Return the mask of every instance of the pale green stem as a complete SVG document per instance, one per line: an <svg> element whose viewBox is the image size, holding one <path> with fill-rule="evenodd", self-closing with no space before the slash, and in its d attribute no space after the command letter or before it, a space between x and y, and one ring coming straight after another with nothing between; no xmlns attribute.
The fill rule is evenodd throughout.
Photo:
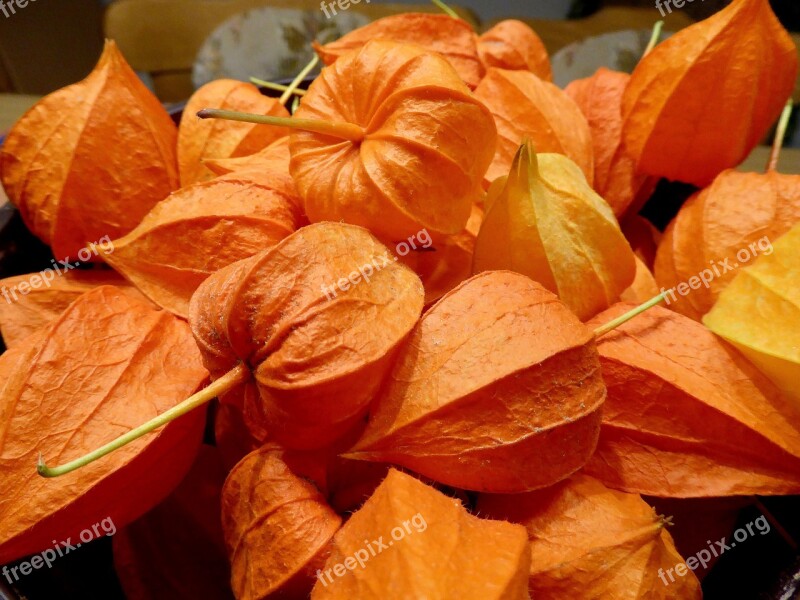
<svg viewBox="0 0 800 600"><path fill-rule="evenodd" d="M289 89L289 86L284 85L266 81L254 77L250 77L250 82L254 84L271 90L284 92ZM290 92L296 96L303 96L306 94L306 90L300 89L295 89Z"/></svg>
<svg viewBox="0 0 800 600"><path fill-rule="evenodd" d="M279 100L280 104L285 104L300 84L313 69L315 68L319 61L319 57L315 54L310 62L306 65L289 85L287 89L283 93Z"/></svg>
<svg viewBox="0 0 800 600"><path fill-rule="evenodd" d="M46 465L40 452L37 468L38 473L42 476L48 478L57 477L71 472L103 457L123 446L147 434L197 408L236 386L245 382L251 375L246 365L240 363L225 375L212 383L208 386L172 408L101 447L79 458L59 466L51 467Z"/></svg>
<svg viewBox="0 0 800 600"><path fill-rule="evenodd" d="M664 24L664 20L660 20L655 23L653 28L651 37L647 46L641 58L643 58L649 54L657 44L661 36L662 31Z"/></svg>
<svg viewBox="0 0 800 600"><path fill-rule="evenodd" d="M772 148L767 167L767 171L776 171L778 167L779 159L781 151L786 134L793 107L793 99L790 97L783 111L779 120Z"/></svg>
<svg viewBox="0 0 800 600"><path fill-rule="evenodd" d="M594 336L597 338L611 331L654 306L665 300L666 296L666 292L665 292L658 295L639 306L611 321L601 326L594 330Z"/></svg>
<svg viewBox="0 0 800 600"><path fill-rule="evenodd" d="M357 142L364 138L364 130L359 126L351 123L337 122L330 122L308 119L300 119L292 117L282 117L263 115L216 109L202 109L196 115L201 118L212 118L278 126L312 132Z"/></svg>

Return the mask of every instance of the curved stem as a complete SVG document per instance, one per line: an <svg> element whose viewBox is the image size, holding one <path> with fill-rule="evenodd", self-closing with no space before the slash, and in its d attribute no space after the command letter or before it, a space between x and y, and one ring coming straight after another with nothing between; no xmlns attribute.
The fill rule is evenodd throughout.
<svg viewBox="0 0 800 600"><path fill-rule="evenodd" d="M791 96L783 111L779 120L772 148L766 170L768 171L776 171L778 166L779 159L784 140L793 108L793 102Z"/></svg>
<svg viewBox="0 0 800 600"><path fill-rule="evenodd" d="M649 54L657 44L661 35L664 24L664 20L660 20L655 23L653 28L651 37L647 46L641 58L643 58Z"/></svg>
<svg viewBox="0 0 800 600"><path fill-rule="evenodd" d="M301 70L281 96L279 100L280 104L285 104L294 91L310 72L315 68L319 61L319 57L315 54L309 63Z"/></svg>
<svg viewBox="0 0 800 600"><path fill-rule="evenodd" d="M48 478L57 477L71 472L86 465L143 436L208 402L219 395L246 381L251 375L248 367L241 363L225 375L174 407L99 448L79 458L59 466L53 467L48 467L40 453L38 462L37 470L40 475Z"/></svg>
<svg viewBox="0 0 800 600"><path fill-rule="evenodd" d="M595 338L599 337L609 332L656 305L665 300L666 292L665 292L658 295L608 323L601 326L594 330L594 334Z"/></svg>
<svg viewBox="0 0 800 600"><path fill-rule="evenodd" d="M249 79L251 83L258 86L276 91L284 92L289 89L289 86L271 82L253 77L250 77ZM303 96L306 94L306 90L300 89L294 89L291 93L297 96Z"/></svg>
<svg viewBox="0 0 800 600"><path fill-rule="evenodd" d="M441 0L431 0L434 5L436 6L446 14L453 18L460 19L460 16L450 7Z"/></svg>
<svg viewBox="0 0 800 600"><path fill-rule="evenodd" d="M351 123L339 122L331 122L308 119L300 119L292 117L279 117L216 109L201 109L196 115L201 118L212 118L278 126L317 133L356 142L363 140L365 131L359 126Z"/></svg>

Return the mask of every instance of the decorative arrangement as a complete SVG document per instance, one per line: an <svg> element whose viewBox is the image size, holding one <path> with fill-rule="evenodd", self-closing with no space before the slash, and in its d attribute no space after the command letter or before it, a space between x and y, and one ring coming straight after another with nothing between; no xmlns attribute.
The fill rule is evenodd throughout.
<svg viewBox="0 0 800 600"><path fill-rule="evenodd" d="M507 20L481 35L452 13L386 17L314 48L325 66L307 90L297 88L316 60L274 99L249 83L217 79L191 97L177 130L157 100L140 84L111 41L90 76L41 100L12 128L0 152L0 179L27 226L54 252L53 270L1 280L0 329L8 349L0 356L0 565L59 548L56 540L83 539L84 528L109 517L121 533L114 539L116 568L130 598L158 597L147 585L169 585L146 571L191 573L182 552L201 547L218 562L191 574L191 595L221 589L239 600L274 598L701 598L702 569L670 536L671 519L651 507L661 501L800 493L800 178L775 171L797 73L797 53L765 0L735 0L728 8L658 44L658 34L631 76L604 69L561 90L555 85L541 39L524 24ZM661 238L637 213L662 177L703 187L686 202ZM203 516L197 527L174 539L156 567L140 544L143 531L178 530L185 512ZM764 174L732 171L780 118L772 161Z"/></svg>

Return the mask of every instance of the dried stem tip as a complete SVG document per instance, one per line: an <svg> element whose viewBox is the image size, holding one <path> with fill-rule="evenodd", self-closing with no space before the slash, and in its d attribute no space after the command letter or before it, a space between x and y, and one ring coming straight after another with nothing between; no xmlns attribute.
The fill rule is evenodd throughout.
<svg viewBox="0 0 800 600"><path fill-rule="evenodd" d="M359 142L363 140L365 133L362 127L351 123L341 123L289 117L280 117L209 108L198 111L197 116L204 119L211 118L270 125L284 127L326 135L355 142Z"/></svg>
<svg viewBox="0 0 800 600"><path fill-rule="evenodd" d="M241 363L225 375L184 401L158 416L86 455L60 466L50 467L46 465L40 453L37 470L41 476L49 478L61 476L82 467L151 432L202 405L221 394L246 381L251 375L246 365Z"/></svg>
<svg viewBox="0 0 800 600"><path fill-rule="evenodd" d="M594 336L597 338L609 332L656 305L665 300L666 296L666 292L664 292L651 299L628 312L594 330Z"/></svg>

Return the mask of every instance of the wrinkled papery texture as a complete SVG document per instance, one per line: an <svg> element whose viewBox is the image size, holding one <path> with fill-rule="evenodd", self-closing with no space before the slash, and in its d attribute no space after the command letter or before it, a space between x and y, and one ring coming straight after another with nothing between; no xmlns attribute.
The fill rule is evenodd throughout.
<svg viewBox="0 0 800 600"><path fill-rule="evenodd" d="M620 219L641 195L651 193L655 183L645 175L635 174L635 162L626 152L622 143L622 132L623 126L621 109L622 97L630 78L627 73L614 71L601 67L590 77L572 81L564 88L564 92L576 103L586 118L591 132L594 161L594 176L593 187L611 206L616 216Z"/></svg>
<svg viewBox="0 0 800 600"><path fill-rule="evenodd" d="M347 457L383 461L401 465L439 482L468 490L509 493L527 491L549 485L566 478L581 467L595 449L605 393L592 334L555 296L527 277L506 271L493 271L474 276L446 295L423 316L404 345L390 375L372 405L366 431Z"/></svg>
<svg viewBox="0 0 800 600"><path fill-rule="evenodd" d="M434 52L443 56L455 70L465 84L474 89L481 80L482 68L474 33L471 26L464 20L440 14L414 13L404 13L379 19L348 33L337 40L324 45L314 42L313 47L324 63L329 66L351 51L358 50L373 40L387 41L420 46L429 52Z"/></svg>
<svg viewBox="0 0 800 600"><path fill-rule="evenodd" d="M219 176L237 172L277 172L288 175L290 159L289 146L289 135L279 138L258 152L247 156L232 158L207 158L203 159L203 165Z"/></svg>
<svg viewBox="0 0 800 600"><path fill-rule="evenodd" d="M421 278L425 291L425 302L426 306L435 302L472 275L472 261L475 242L483 216L482 210L473 204L471 215L463 232L453 236L444 236L435 240L430 248L411 252L398 258L401 262L412 269Z"/></svg>
<svg viewBox="0 0 800 600"><path fill-rule="evenodd" d="M226 402L220 404L215 414L215 444L219 449L228 471L244 457L254 451L268 446L278 452L281 458L296 475L313 483L321 492L335 512L343 515L357 510L374 491L386 475L389 465L348 459L338 455L351 447L361 434L363 427L358 427L346 436L325 447L311 450L296 450L288 449L268 438L260 443L251 436L237 406Z"/></svg>
<svg viewBox="0 0 800 600"><path fill-rule="evenodd" d="M190 298L200 284L210 275L223 267L272 247L297 229L301 224L300 201L290 177L278 174L262 174L259 182L235 173L182 188L154 207L136 228L126 236L113 242L113 253L103 252L104 259L155 303L185 319L188 315Z"/></svg>
<svg viewBox="0 0 800 600"><path fill-rule="evenodd" d="M603 375L608 390L599 444L585 471L615 489L663 497L703 497L757 494L764 495L797 494L800 490L800 410L738 352L695 321L658 305L597 340ZM619 303L587 324L591 327L610 321L633 307Z"/></svg>
<svg viewBox="0 0 800 600"><path fill-rule="evenodd" d="M494 120L486 107L472 95L449 64L441 56L411 45L374 41L336 61L313 82L296 113L295 117L350 123L363 127L364 137L360 142L342 141L326 135L302 132L290 135L291 173L304 202L309 221L343 221L365 227L382 239L403 240L425 228L432 234L458 234L464 229L481 182L494 154L496 135Z"/></svg>
<svg viewBox="0 0 800 600"><path fill-rule="evenodd" d="M56 258L74 257L80 249L107 236L114 238L127 234L155 204L179 187L176 149L177 128L158 100L138 79L113 42L107 42L99 63L86 79L50 94L33 106L10 130L0 150L0 179L10 199L19 209L24 222L32 232L50 246Z"/></svg>
<svg viewBox="0 0 800 600"><path fill-rule="evenodd" d="M389 468L389 464L354 460L345 458L339 455L349 449L362 433L364 427L360 426L346 436L325 447L311 450L298 450L288 449L278 443L268 440L263 446L268 446L274 449L295 475L313 483L321 492L330 506L340 515L348 515L361 507L385 478Z"/></svg>
<svg viewBox="0 0 800 600"><path fill-rule="evenodd" d="M192 299L190 322L213 378L233 367L241 359L253 370L254 380L221 399L243 405L244 420L257 439L268 430L272 439L290 448L311 448L324 446L347 432L364 416L368 404L390 366L394 350L413 328L422 310L424 293L419 277L398 262L370 233L359 227L337 223L321 223L304 227L273 248L231 268L222 276L201 287Z"/></svg>
<svg viewBox="0 0 800 600"><path fill-rule="evenodd" d="M713 308L703 319L703 323L712 331L733 344L783 391L794 398L800 407L800 301L800 222L775 242L771 254L761 256L750 266L739 271L720 296Z"/></svg>
<svg viewBox="0 0 800 600"><path fill-rule="evenodd" d="M234 600L230 588L230 570L220 521L221 489L228 471L223 465L218 449L203 444L191 469L177 488L158 506L114 535L113 540L114 570L119 579L127 600Z"/></svg>
<svg viewBox="0 0 800 600"><path fill-rule="evenodd" d="M520 148L505 184L493 186L496 196L490 193L487 208L475 245L473 265L474 272L498 269L512 270L530 277L558 296L582 320L586 320L611 305L634 280L636 268L633 252L622 233L609 205L591 189L577 166L566 157L556 154L535 154L529 142Z"/></svg>
<svg viewBox="0 0 800 600"><path fill-rule="evenodd" d="M543 80L552 81L552 71L549 56L542 40L528 25L518 20L502 20L477 38L478 55L483 66L487 70L492 67L511 70L527 70L532 72Z"/></svg>
<svg viewBox="0 0 800 600"><path fill-rule="evenodd" d="M531 543L532 555L529 585L531 598L555 600L570 598L611 598L615 600L662 599L700 599L702 595L698 580L691 571L666 587L658 574L659 569L667 570L684 561L678 552L662 520L640 496L612 490L593 478L579 474L550 488L520 495L480 495L476 508L478 513L488 518L500 519L525 525Z"/></svg>
<svg viewBox="0 0 800 600"><path fill-rule="evenodd" d="M795 85L798 63L796 47L771 10L768 0L735 0L729 6L707 19L682 30L657 46L639 62L624 93L622 105L624 145L636 162L638 172L706 187L721 171L737 166L763 138L780 114Z"/></svg>
<svg viewBox="0 0 800 600"><path fill-rule="evenodd" d="M273 448L264 447L248 455L233 468L226 481L222 491L222 524L228 553L232 568L231 586L237 600L260 600L276 594L290 598L307 598L313 584L314 572L324 564L331 538L341 525L341 519L327 504L317 488L306 480L294 474Z"/></svg>
<svg viewBox="0 0 800 600"><path fill-rule="evenodd" d="M80 457L179 403L195 391L208 375L187 325L168 313L155 310L147 303L137 301L111 286L101 286L79 297L56 321L0 356L0 470L3 474L3 492L0 501L0 564L53 546L52 540L76 539L79 531L108 517L120 529L160 502L180 481L192 463L201 440L205 411L197 410L95 462L53 480L40 477L35 469L40 452L49 465L60 464Z"/></svg>
<svg viewBox="0 0 800 600"><path fill-rule="evenodd" d="M354 514L334 537L331 553L310 595L313 600L334 599L382 600L389 598L400 600L470 598L485 600L527 600L527 579L530 566L530 548L524 528L514 524L478 518L469 514L458 500L449 497L407 474L391 469L386 478L360 510ZM357 563L340 575L332 570L338 565L354 564L346 559L360 550L367 551L363 568ZM376 541L381 541L387 546L382 549Z"/></svg>
<svg viewBox="0 0 800 600"><path fill-rule="evenodd" d="M691 196L668 227L658 247L654 271L659 286L670 289L683 283L690 283L691 289L683 294L675 291L670 307L678 312L697 320L710 310L722 290L733 281L736 269L754 261L751 243L760 256L764 251L758 248L759 241L766 237L769 242L774 242L800 220L800 175L786 175L770 171L766 173L746 173L730 170L719 175L709 187ZM711 279L708 287L690 279L701 277L705 270L705 279ZM761 242L762 246L768 248L767 242Z"/></svg>
<svg viewBox="0 0 800 600"><path fill-rule="evenodd" d="M634 255L634 259L636 264L636 271L634 280L630 287L623 291L620 296L620 300L634 304L642 304L653 298L660 293L660 291L654 277L648 268L638 256Z"/></svg>
<svg viewBox="0 0 800 600"><path fill-rule="evenodd" d="M248 156L258 152L289 133L285 128L218 119L199 119L196 113L205 107L281 117L290 117L289 111L276 99L262 95L256 86L245 82L229 79L219 79L206 84L197 90L190 98L183 112L179 128L177 148L181 187L213 178L215 173L204 164L203 159L225 159Z"/></svg>
<svg viewBox="0 0 800 600"><path fill-rule="evenodd" d="M590 185L594 182L594 162L591 131L587 121L577 104L558 87L526 71L514 71L490 68L474 94L486 105L494 117L498 132L496 152L484 179L484 188L497 178L508 174L520 145L528 138L537 152L562 154L574 161L583 172Z"/></svg>
<svg viewBox="0 0 800 600"><path fill-rule="evenodd" d="M201 284L191 299L188 319L196 342L200 349L204 365L210 373L212 380L223 376L238 364L239 358L228 343L226 314L229 308L232 292L237 288L242 277L260 256L254 256L234 263L214 273ZM216 443L229 467L233 466L247 454L263 445L268 438L265 422L264 410L255 380L250 379L220 395L220 405L215 417L215 429Z"/></svg>
<svg viewBox="0 0 800 600"><path fill-rule="evenodd" d="M102 285L113 285L131 298L142 301L147 299L133 286L111 269L71 270L64 272L60 266L57 274L55 270L44 276L53 280L46 283L40 274L29 274L11 277L0 280L0 289L6 288L11 302L4 300L0 301L0 331L7 348L16 346L29 335L52 322L74 301L84 293ZM28 293L23 295L17 290L20 283L26 282L30 285L32 278L38 276L39 283L36 288L28 287Z"/></svg>

